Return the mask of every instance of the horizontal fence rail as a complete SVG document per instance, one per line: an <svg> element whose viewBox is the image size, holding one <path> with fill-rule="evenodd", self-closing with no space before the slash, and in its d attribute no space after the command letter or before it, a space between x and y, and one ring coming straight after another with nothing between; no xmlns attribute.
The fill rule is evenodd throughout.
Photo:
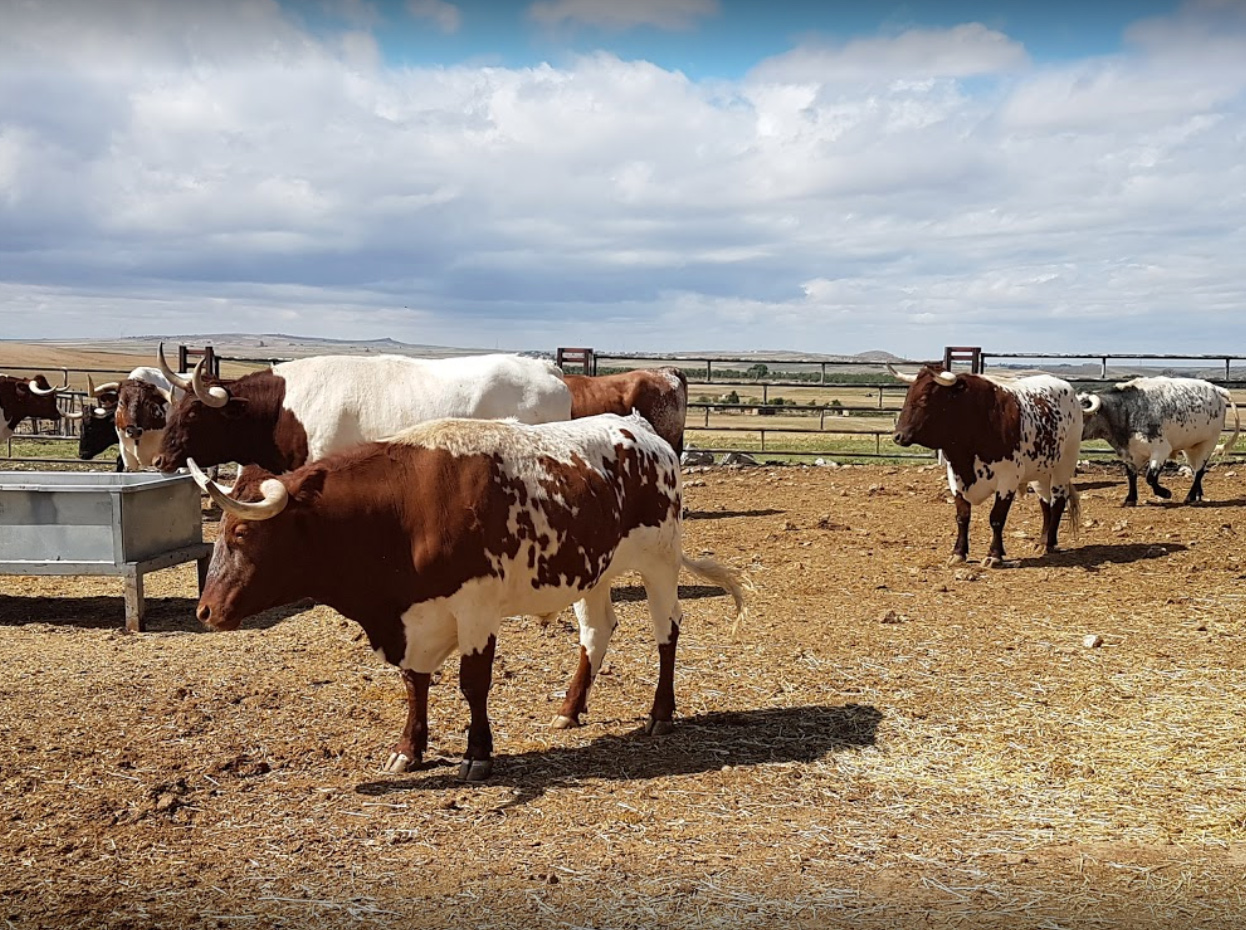
<svg viewBox="0 0 1246 930"><path fill-rule="evenodd" d="M921 366L964 363L994 372L1021 367L1043 370L1042 362L1098 362L1098 376L1060 371L1053 373L1083 387L1131 378L1131 372L1110 376L1111 367L1158 372L1180 367L1167 362L1215 362L1225 375L1206 379L1232 389L1246 389L1246 356L1230 354L1160 354L994 352L958 347L946 350L943 360L730 356L642 353L601 353L581 349L564 364L569 372L579 363L595 374L665 365L681 368L690 381L687 425L688 449L717 455L739 452L794 459L818 457L933 461L935 454L923 449L903 449L890 443L908 385L892 379L885 367L889 364L910 372ZM27 419L8 442L4 462L72 466L87 469L113 468L115 454L110 450L89 462L43 454L13 455L14 442L65 443L77 441L81 422L62 417L51 433ZM124 377L133 368L79 368L50 365L43 368L5 368L5 373L32 376L37 372ZM261 368L286 362L289 358L212 354L212 362ZM61 411L81 410L86 393L72 388L57 396ZM1081 452L1087 458L1114 457L1112 450L1088 445ZM202 357L204 351L177 346L178 357ZM1246 455L1246 448L1232 453L1236 459Z"/></svg>

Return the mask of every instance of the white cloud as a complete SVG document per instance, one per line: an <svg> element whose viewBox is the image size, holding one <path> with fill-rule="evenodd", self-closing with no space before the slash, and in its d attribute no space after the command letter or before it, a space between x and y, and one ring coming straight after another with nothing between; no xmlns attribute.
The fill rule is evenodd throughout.
<svg viewBox="0 0 1246 930"><path fill-rule="evenodd" d="M529 9L529 17L546 26L569 24L587 25L610 30L626 30L641 26L650 26L665 30L683 31L693 28L699 19L716 15L719 11L719 0L538 0Z"/></svg>
<svg viewBox="0 0 1246 930"><path fill-rule="evenodd" d="M1246 117L1243 39L1220 10L1185 9L1170 25L1140 24L1125 55L1051 66L1032 65L1012 39L972 26L780 55L737 82L700 83L650 63L596 53L558 66L387 68L361 24L316 39L271 3L243 0L209 8L135 2L30 5L1 1L0 78L0 330L7 338L218 329L296 329L321 335L524 348L583 343L605 349L789 348L846 352L876 347L928 357L944 342L1056 350L1124 348L1200 351L1238 339L1246 289L1238 271L1246 246ZM1214 15L1217 52L1204 59L1186 52Z"/></svg>
<svg viewBox="0 0 1246 930"><path fill-rule="evenodd" d="M406 7L410 15L418 19L425 19L432 20L443 33L450 34L456 33L461 25L461 12L457 6L444 0L407 0Z"/></svg>

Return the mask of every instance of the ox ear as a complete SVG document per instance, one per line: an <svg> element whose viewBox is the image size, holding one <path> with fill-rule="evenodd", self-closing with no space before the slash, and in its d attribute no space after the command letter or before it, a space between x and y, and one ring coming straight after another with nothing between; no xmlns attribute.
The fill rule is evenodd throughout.
<svg viewBox="0 0 1246 930"><path fill-rule="evenodd" d="M313 505L323 491L327 472L323 467L313 467L305 470L301 476L287 483L291 499L302 505Z"/></svg>

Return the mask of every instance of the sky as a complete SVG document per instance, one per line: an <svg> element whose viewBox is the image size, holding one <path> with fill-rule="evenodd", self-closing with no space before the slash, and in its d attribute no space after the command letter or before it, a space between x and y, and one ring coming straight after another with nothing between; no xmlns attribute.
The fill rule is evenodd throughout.
<svg viewBox="0 0 1246 930"><path fill-rule="evenodd" d="M980 345L992 352L1246 352L1246 0L1023 2L975 0L457 0L0 0L0 338L25 339L223 332L276 333L513 350L590 346L604 352L793 351L847 353L881 348L913 359L938 356L943 345Z"/></svg>

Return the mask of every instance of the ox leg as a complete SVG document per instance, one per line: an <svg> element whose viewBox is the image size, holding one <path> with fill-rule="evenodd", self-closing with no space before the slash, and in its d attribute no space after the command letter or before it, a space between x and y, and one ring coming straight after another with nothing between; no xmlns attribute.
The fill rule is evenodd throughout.
<svg viewBox="0 0 1246 930"><path fill-rule="evenodd" d="M1128 483L1128 490L1127 495L1121 506L1130 507L1136 506L1138 501L1137 470L1130 462L1125 465Z"/></svg>
<svg viewBox="0 0 1246 930"><path fill-rule="evenodd" d="M123 458L119 453L115 461L114 472L123 472L125 469L125 463Z"/></svg>
<svg viewBox="0 0 1246 930"><path fill-rule="evenodd" d="M1204 497L1204 493L1202 485L1202 481L1208 467L1204 464L1195 473L1192 485L1185 499L1185 503L1197 503L1202 501Z"/></svg>
<svg viewBox="0 0 1246 930"><path fill-rule="evenodd" d="M602 664L612 635L618 623L610 598L609 584L601 584L574 606L580 629L580 643L579 664L567 691L565 700L551 723L553 729L562 729L581 726L580 715L587 711L588 693Z"/></svg>
<svg viewBox="0 0 1246 930"><path fill-rule="evenodd" d="M1172 497L1172 492L1159 484L1159 478L1163 465L1162 461L1157 464L1153 459L1148 465L1146 472L1146 481L1156 495L1162 499L1167 500Z"/></svg>
<svg viewBox="0 0 1246 930"><path fill-rule="evenodd" d="M1051 505L1049 505L1050 516L1045 518L1045 547L1048 554L1055 552L1058 548L1058 536L1059 526L1068 501L1068 489L1057 488L1053 490Z"/></svg>
<svg viewBox="0 0 1246 930"><path fill-rule="evenodd" d="M400 739L395 745L384 770L389 773L400 774L416 767L421 763L428 744L428 723L427 719L428 697L431 675L403 669L401 674L407 695L408 709L407 721Z"/></svg>
<svg viewBox="0 0 1246 930"><path fill-rule="evenodd" d="M963 562L967 559L969 548L969 528L971 512L971 504L958 492L955 497L957 537L949 563Z"/></svg>
<svg viewBox="0 0 1246 930"><path fill-rule="evenodd" d="M997 493L996 498L990 514L990 524L992 531L992 541L984 564L989 567L1002 564L1004 557L1003 531L1009 511L1015 497L1014 491L1002 495Z"/></svg>
<svg viewBox="0 0 1246 930"><path fill-rule="evenodd" d="M466 753L459 768L459 779L478 783L488 778L492 770L493 740L487 712L487 700L492 681L492 671L497 637L490 635L486 645L481 651L462 655L460 663L460 689L469 704L471 716Z"/></svg>
<svg viewBox="0 0 1246 930"><path fill-rule="evenodd" d="M677 572L661 579L646 576L644 580L653 629L659 652L659 674L652 708L644 731L651 735L661 735L672 731L675 707L674 678L676 651L682 619L682 613L678 600L678 577Z"/></svg>

